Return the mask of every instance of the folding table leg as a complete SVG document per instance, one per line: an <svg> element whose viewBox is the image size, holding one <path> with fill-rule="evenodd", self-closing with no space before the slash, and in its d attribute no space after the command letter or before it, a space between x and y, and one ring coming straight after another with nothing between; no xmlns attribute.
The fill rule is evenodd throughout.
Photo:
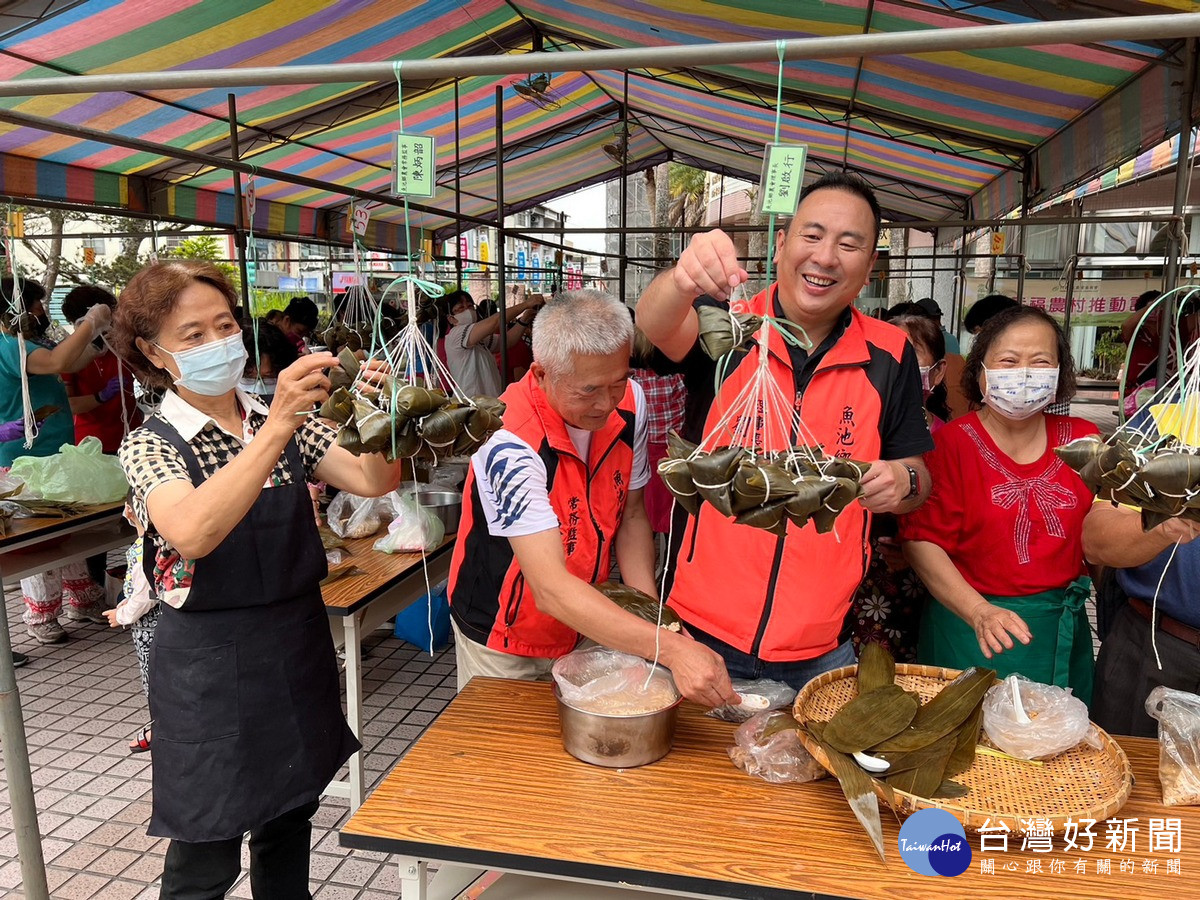
<svg viewBox="0 0 1200 900"><path fill-rule="evenodd" d="M427 866L426 862L410 857L399 857L398 860L401 891L400 894L401 900L427 900Z"/></svg>
<svg viewBox="0 0 1200 900"><path fill-rule="evenodd" d="M360 741L364 740L362 721L362 640L360 614L355 613L344 617L345 637L344 649L346 661L347 716L349 725ZM361 806L364 796L363 749L351 755L349 762L350 810L352 814Z"/></svg>

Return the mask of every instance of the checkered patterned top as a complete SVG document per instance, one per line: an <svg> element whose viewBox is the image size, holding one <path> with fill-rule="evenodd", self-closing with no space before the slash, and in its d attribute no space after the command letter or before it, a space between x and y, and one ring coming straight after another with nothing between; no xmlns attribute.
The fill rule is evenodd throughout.
<svg viewBox="0 0 1200 900"><path fill-rule="evenodd" d="M190 481L185 461L177 450L163 438L142 426L127 435L119 450L119 459L131 486L134 511L140 521L149 523L145 499L153 489L167 482L178 480ZM190 588L194 560L184 560L150 525L147 531L155 551L155 594L173 607L181 606ZM209 420L189 442L205 477L211 477L246 446L240 438L225 431ZM332 425L313 416L307 419L295 433L307 481L316 481L315 470L336 438L336 430ZM264 489L291 483L293 479L287 468L285 458L281 455ZM263 411L250 407L246 412L245 435L248 440L261 428L266 418ZM159 412L157 416L173 426L172 417Z"/></svg>
<svg viewBox="0 0 1200 900"><path fill-rule="evenodd" d="M669 430L681 430L683 426L687 394L682 374L660 375L648 369L634 369L631 376L643 387L648 415L648 439L650 443L665 444Z"/></svg>

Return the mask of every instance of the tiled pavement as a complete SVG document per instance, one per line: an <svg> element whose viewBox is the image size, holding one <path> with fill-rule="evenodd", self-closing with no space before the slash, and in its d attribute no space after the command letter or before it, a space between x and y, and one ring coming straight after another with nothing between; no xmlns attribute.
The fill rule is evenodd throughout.
<svg viewBox="0 0 1200 900"><path fill-rule="evenodd" d="M145 826L150 814L150 754L128 754L126 744L148 718L129 632L86 623L66 623L71 640L59 646L40 646L29 638L19 617L24 606L11 586L4 597L14 648L32 657L28 666L17 670L51 897L61 900L124 900L156 898L166 841L145 836ZM434 658L380 630L364 641L364 742L368 790L372 789L455 694L453 650L443 651ZM316 900L378 900L399 895L397 873L384 854L345 850L338 845L337 831L348 817L348 802L326 797L314 820L311 888ZM0 770L0 899L21 898L20 873L5 774ZM244 875L231 891L231 897L250 898L249 882Z"/></svg>

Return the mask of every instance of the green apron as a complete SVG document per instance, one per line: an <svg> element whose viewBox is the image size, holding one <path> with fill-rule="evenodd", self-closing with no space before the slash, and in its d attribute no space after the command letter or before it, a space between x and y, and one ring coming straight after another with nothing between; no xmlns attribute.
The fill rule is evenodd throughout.
<svg viewBox="0 0 1200 900"><path fill-rule="evenodd" d="M1016 672L1037 682L1072 688L1074 695L1090 705L1093 685L1093 657L1091 632L1084 605L1090 594L1091 579L1082 577L1063 588L1021 597L1000 597L984 595L989 602L1017 613L1029 627L1033 639L1027 646L1014 639L1014 647L987 659L983 655L973 628L941 603L932 599L927 603L922 618L917 659L921 663L957 669L979 666L995 669L1001 679Z"/></svg>

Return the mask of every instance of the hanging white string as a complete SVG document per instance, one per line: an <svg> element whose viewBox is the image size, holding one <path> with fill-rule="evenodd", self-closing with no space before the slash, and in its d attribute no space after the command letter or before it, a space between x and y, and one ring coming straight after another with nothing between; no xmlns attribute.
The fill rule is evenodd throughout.
<svg viewBox="0 0 1200 900"><path fill-rule="evenodd" d="M1163 668L1157 646L1157 605L1160 592L1168 570L1182 541L1182 538L1175 542L1156 586L1152 603L1150 627L1151 629L1152 647L1155 656L1157 667L1160 672Z"/></svg>

